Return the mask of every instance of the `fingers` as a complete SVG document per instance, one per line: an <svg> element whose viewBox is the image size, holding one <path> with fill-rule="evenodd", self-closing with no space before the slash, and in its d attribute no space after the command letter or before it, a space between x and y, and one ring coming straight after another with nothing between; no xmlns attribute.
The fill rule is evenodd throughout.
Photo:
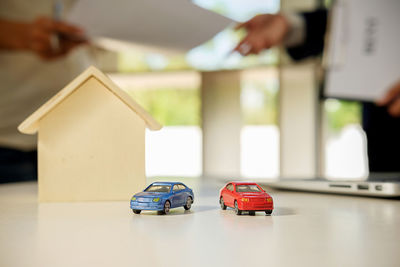
<svg viewBox="0 0 400 267"><path fill-rule="evenodd" d="M387 110L390 115L394 117L400 117L400 82L399 80L393 87L389 89L385 96L375 103L379 106L387 106Z"/></svg>
<svg viewBox="0 0 400 267"><path fill-rule="evenodd" d="M235 47L233 51L238 51L244 56L251 54L258 54L262 51L270 48L273 46L281 44L285 36L288 31L288 24L285 18L281 15L277 14L278 15L262 14L264 15L259 15L244 23L238 25L236 28L246 28L247 34L243 40Z"/></svg>
<svg viewBox="0 0 400 267"><path fill-rule="evenodd" d="M271 48L272 45L268 36L264 36L263 38L260 38L256 36L254 36L251 41L252 46L251 53L252 54L258 54L264 50Z"/></svg>
<svg viewBox="0 0 400 267"><path fill-rule="evenodd" d="M77 46L87 43L83 30L78 27L59 21L57 21L47 17L38 17L30 26L29 43L28 47L43 59L48 60L64 56ZM57 41L57 47L53 44Z"/></svg>
<svg viewBox="0 0 400 267"><path fill-rule="evenodd" d="M84 32L82 29L74 25L68 24L64 22L51 19L52 18L44 17L39 17L34 21L34 25L41 30L46 32L53 33L60 33L68 35L69 34L74 35L79 34L83 34Z"/></svg>
<svg viewBox="0 0 400 267"><path fill-rule="evenodd" d="M56 21L53 25L53 31L57 33L67 37L71 37L71 39L83 39L84 35L84 31L80 28L76 26L67 24L65 23Z"/></svg>
<svg viewBox="0 0 400 267"><path fill-rule="evenodd" d="M242 41L237 45L233 51L236 51L240 53L241 55L246 56L252 54L258 54L264 50L270 48L270 46L265 45L260 42L249 42L245 41L245 42Z"/></svg>
<svg viewBox="0 0 400 267"><path fill-rule="evenodd" d="M268 34L264 35L257 32L250 32L234 49L233 51L237 51L244 56L246 56L250 54L258 54L264 50L270 48L274 45L268 37Z"/></svg>
<svg viewBox="0 0 400 267"><path fill-rule="evenodd" d="M252 28L256 25L258 21L257 16L245 22L241 23L240 22L237 26L236 24L235 30L238 30L242 28L248 29Z"/></svg>
<svg viewBox="0 0 400 267"><path fill-rule="evenodd" d="M241 29L242 28L247 28L250 24L252 22L248 21L246 22L237 24L234 29L237 30Z"/></svg>
<svg viewBox="0 0 400 267"><path fill-rule="evenodd" d="M31 49L37 52L42 52L51 48L51 36L45 32L35 29L34 29L31 34L31 41L30 45Z"/></svg>
<svg viewBox="0 0 400 267"><path fill-rule="evenodd" d="M383 106L387 105L400 95L400 82L399 82L396 84L391 88L388 91L385 95L384 97L379 100L378 100L376 104L379 106Z"/></svg>
<svg viewBox="0 0 400 267"><path fill-rule="evenodd" d="M247 41L249 41L249 35L247 35L243 40L239 42L239 44L232 50L235 51L236 51L243 55L247 55L251 50L251 44Z"/></svg>
<svg viewBox="0 0 400 267"><path fill-rule="evenodd" d="M41 16L43 17L39 17L33 22L33 26L35 29L39 29L43 31L51 31L53 23L53 20L47 17L45 17Z"/></svg>
<svg viewBox="0 0 400 267"><path fill-rule="evenodd" d="M388 112L391 116L396 117L400 117L400 98L398 98L392 102L389 106L388 108Z"/></svg>
<svg viewBox="0 0 400 267"><path fill-rule="evenodd" d="M269 23L276 15L266 14L259 14L261 15L257 15L251 19L245 22L236 25L235 30L237 30L243 28L247 29L248 30L250 29L262 27Z"/></svg>

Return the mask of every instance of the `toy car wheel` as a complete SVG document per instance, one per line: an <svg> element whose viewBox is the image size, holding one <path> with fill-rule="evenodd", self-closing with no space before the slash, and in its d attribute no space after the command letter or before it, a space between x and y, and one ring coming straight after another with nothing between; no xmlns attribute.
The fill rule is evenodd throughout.
<svg viewBox="0 0 400 267"><path fill-rule="evenodd" d="M254 215L257 213L254 211L249 211L249 215L255 216Z"/></svg>
<svg viewBox="0 0 400 267"><path fill-rule="evenodd" d="M226 210L227 207L224 203L223 197L221 197L220 200L220 205L222 210Z"/></svg>
<svg viewBox="0 0 400 267"><path fill-rule="evenodd" d="M191 206L193 202L192 198L190 196L186 198L188 199L187 200L185 206L184 204L184 209L186 210L190 210Z"/></svg>
<svg viewBox="0 0 400 267"><path fill-rule="evenodd" d="M168 214L170 210L171 204L169 203L171 202L167 200L164 205L163 213L166 214Z"/></svg>
<svg viewBox="0 0 400 267"><path fill-rule="evenodd" d="M132 209L133 213L136 214L140 214L141 212L141 210Z"/></svg>
<svg viewBox="0 0 400 267"><path fill-rule="evenodd" d="M235 211L236 215L241 215L242 213L242 212L238 207L237 201L236 200L234 206L235 204Z"/></svg>
<svg viewBox="0 0 400 267"><path fill-rule="evenodd" d="M267 210L265 211L266 215L268 215L272 214L272 210Z"/></svg>

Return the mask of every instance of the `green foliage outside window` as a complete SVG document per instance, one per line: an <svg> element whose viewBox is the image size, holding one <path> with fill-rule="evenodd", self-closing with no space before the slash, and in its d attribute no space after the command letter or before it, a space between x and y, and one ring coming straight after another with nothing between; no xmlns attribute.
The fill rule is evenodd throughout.
<svg viewBox="0 0 400 267"><path fill-rule="evenodd" d="M338 131L348 124L361 124L361 105L359 102L349 101L344 101L333 99L327 99L324 103L324 107L327 119L328 125L331 130Z"/></svg>
<svg viewBox="0 0 400 267"><path fill-rule="evenodd" d="M243 125L278 125L278 114L279 110L278 105L278 90L279 84L277 78L275 79L267 78L266 76L265 80L245 80L242 84L241 101L243 121Z"/></svg>
<svg viewBox="0 0 400 267"><path fill-rule="evenodd" d="M162 89L140 90L127 90L127 93L130 95L141 105L158 121L165 126L200 126L200 99L199 90L193 89L184 89L164 88Z"/></svg>

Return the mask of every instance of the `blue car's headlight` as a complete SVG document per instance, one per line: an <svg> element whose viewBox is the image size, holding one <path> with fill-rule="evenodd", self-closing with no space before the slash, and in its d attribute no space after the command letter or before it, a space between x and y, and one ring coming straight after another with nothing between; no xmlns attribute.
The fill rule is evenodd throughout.
<svg viewBox="0 0 400 267"><path fill-rule="evenodd" d="M153 202L159 202L160 200L160 198L158 196L157 198L153 198Z"/></svg>
<svg viewBox="0 0 400 267"><path fill-rule="evenodd" d="M130 199L133 201L137 200L136 199L136 197L134 196Z"/></svg>

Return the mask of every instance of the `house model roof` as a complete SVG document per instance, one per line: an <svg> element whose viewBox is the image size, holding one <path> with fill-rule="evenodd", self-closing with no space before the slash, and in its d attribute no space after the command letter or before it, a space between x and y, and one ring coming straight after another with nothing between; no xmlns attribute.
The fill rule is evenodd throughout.
<svg viewBox="0 0 400 267"><path fill-rule="evenodd" d="M53 109L76 90L89 79L93 77L97 79L105 88L109 90L133 111L141 117L145 122L147 127L152 130L159 130L162 126L147 112L126 93L111 81L108 77L95 67L91 66L60 91L37 110L21 123L18 128L22 133L33 134L37 132L39 128L39 123L42 117L44 116Z"/></svg>

